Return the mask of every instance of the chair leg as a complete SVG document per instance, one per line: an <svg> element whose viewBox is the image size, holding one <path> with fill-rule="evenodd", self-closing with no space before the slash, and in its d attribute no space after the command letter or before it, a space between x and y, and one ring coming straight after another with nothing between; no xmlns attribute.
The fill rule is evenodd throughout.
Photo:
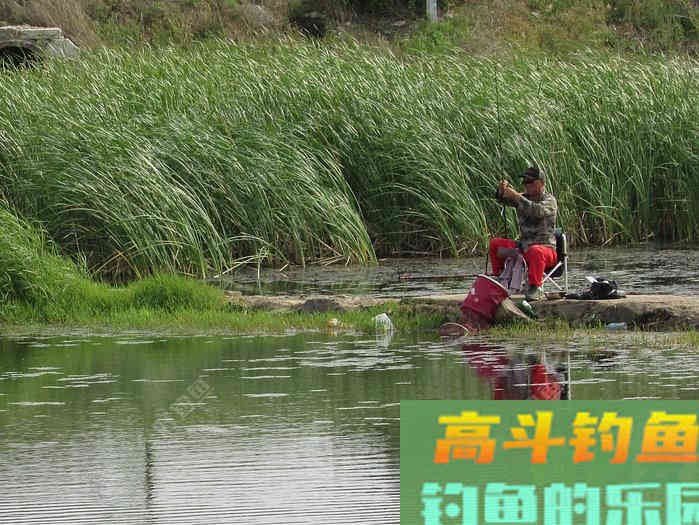
<svg viewBox="0 0 699 525"><path fill-rule="evenodd" d="M542 285L543 287L547 281L551 282L557 289L559 291L563 291L566 295L568 292L568 285L567 262L567 258L564 258L564 260L556 264L549 272L544 274ZM552 276L553 273L558 270L563 265L563 270L564 286L561 286Z"/></svg>
<svg viewBox="0 0 699 525"><path fill-rule="evenodd" d="M557 283L554 279L548 276L545 276L543 281L542 282L542 286L548 281L549 281L560 291L564 290L563 289L563 287Z"/></svg>

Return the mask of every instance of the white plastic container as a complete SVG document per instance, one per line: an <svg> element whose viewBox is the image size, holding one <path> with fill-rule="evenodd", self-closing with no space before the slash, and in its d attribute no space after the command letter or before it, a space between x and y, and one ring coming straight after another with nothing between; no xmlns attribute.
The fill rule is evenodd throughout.
<svg viewBox="0 0 699 525"><path fill-rule="evenodd" d="M609 330L627 330L628 326L626 322L616 322L614 323L608 323L605 327Z"/></svg>

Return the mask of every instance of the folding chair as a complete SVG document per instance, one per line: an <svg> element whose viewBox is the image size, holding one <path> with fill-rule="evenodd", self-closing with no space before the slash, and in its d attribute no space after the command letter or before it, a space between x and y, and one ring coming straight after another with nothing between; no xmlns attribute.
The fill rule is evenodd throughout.
<svg viewBox="0 0 699 525"><path fill-rule="evenodd" d="M545 269L542 281L542 287L543 289L548 281L560 292L568 294L567 239L565 234L561 229L557 228L554 232L556 243L557 260L556 264ZM507 258L502 273L495 278L512 294L517 293L527 289L528 285L528 270L526 262L522 259L522 267L521 272L513 271L517 258L513 256ZM562 286L554 280L562 276L564 279L564 285Z"/></svg>
<svg viewBox="0 0 699 525"><path fill-rule="evenodd" d="M568 256L567 249L567 239L565 233L560 229L556 229L554 233L556 241L557 263L552 267L545 269L542 285L543 288L548 281L557 288L559 292L563 291L567 296L568 292L568 273L567 260ZM564 279L564 286L559 285L554 279L561 277L562 275Z"/></svg>

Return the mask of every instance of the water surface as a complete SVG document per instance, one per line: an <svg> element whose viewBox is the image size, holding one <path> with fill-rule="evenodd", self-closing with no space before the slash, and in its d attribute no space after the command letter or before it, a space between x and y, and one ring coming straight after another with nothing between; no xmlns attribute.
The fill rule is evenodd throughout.
<svg viewBox="0 0 699 525"><path fill-rule="evenodd" d="M508 399L532 396L531 370L543 366L572 399L696 399L699 391L699 353L697 349L665 346L652 350L636 343L630 333L615 333L536 348L475 337L459 340L440 339L432 334L412 335L398 332L393 336L366 337L348 334L302 333L260 337L177 337L143 333L104 337L77 333L62 337L33 335L0 339L0 523L278 524L316 524L399 523L399 403L401 399Z"/></svg>

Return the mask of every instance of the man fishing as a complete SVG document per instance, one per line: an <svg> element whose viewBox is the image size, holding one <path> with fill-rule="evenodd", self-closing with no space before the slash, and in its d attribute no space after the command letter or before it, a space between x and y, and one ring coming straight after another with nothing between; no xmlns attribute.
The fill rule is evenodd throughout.
<svg viewBox="0 0 699 525"><path fill-rule="evenodd" d="M519 193L505 179L498 182L497 199L505 205L516 208L520 232L519 241L503 238L493 238L490 242L489 251L494 275L500 275L504 267L506 259L522 254L527 264L529 286L525 294L527 301L534 301L546 298L542 288L544 271L557 263L556 245L554 230L557 213L557 201L553 195L545 191L545 174L535 165L527 168L522 175L525 192Z"/></svg>

